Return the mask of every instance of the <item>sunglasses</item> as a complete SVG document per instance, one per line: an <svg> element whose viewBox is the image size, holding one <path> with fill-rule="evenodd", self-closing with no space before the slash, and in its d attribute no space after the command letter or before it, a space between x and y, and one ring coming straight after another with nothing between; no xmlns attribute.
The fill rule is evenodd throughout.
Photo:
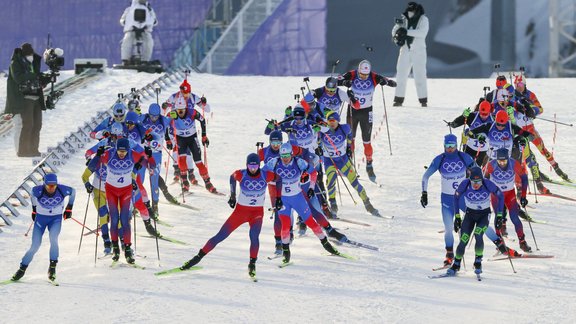
<svg viewBox="0 0 576 324"><path fill-rule="evenodd" d="M126 124L127 126L131 126L135 125L135 123L131 121L127 121Z"/></svg>
<svg viewBox="0 0 576 324"><path fill-rule="evenodd" d="M456 148L456 144L452 143L447 144L443 145L446 147L444 148Z"/></svg>
<svg viewBox="0 0 576 324"><path fill-rule="evenodd" d="M44 186L48 189L55 189L57 185L55 184L47 184Z"/></svg>
<svg viewBox="0 0 576 324"><path fill-rule="evenodd" d="M291 158L292 155L289 153L285 154L281 154L280 157L284 159Z"/></svg>
<svg viewBox="0 0 576 324"><path fill-rule="evenodd" d="M248 170L251 171L256 171L259 167L259 165L257 164L248 164L247 167Z"/></svg>
<svg viewBox="0 0 576 324"><path fill-rule="evenodd" d="M496 126L499 127L505 127L506 125L507 124L496 123Z"/></svg>
<svg viewBox="0 0 576 324"><path fill-rule="evenodd" d="M274 146L279 146L283 143L280 141L271 141L270 144Z"/></svg>
<svg viewBox="0 0 576 324"><path fill-rule="evenodd" d="M326 92L331 93L335 93L337 90L337 88L326 88Z"/></svg>

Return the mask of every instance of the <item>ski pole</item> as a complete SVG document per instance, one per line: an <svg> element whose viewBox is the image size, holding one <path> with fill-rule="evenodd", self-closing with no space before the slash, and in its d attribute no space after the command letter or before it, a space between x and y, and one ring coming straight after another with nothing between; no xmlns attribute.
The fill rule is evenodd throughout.
<svg viewBox="0 0 576 324"><path fill-rule="evenodd" d="M549 122L556 124L564 125L566 126L573 127L573 124L570 124L557 121L546 119L539 116L537 116L536 119L537 119Z"/></svg>
<svg viewBox="0 0 576 324"><path fill-rule="evenodd" d="M136 218L134 214L132 215L133 221L133 225L134 243L134 247L133 251L135 256L137 249L137 243L136 226ZM129 220L128 223L129 225Z"/></svg>
<svg viewBox="0 0 576 324"><path fill-rule="evenodd" d="M539 249L536 241L535 236L531 223L531 219L532 218L528 217L528 221L532 236L533 236L533 238L535 245L537 251L539 251ZM525 212L527 216L528 214L526 210L526 207L524 207L524 210Z"/></svg>
<svg viewBox="0 0 576 324"><path fill-rule="evenodd" d="M90 199L91 193L89 193L88 196L85 212L84 219L83 223L81 223L73 217L70 218L82 226L81 236L80 238L78 250L78 255L79 255L81 248L84 231L85 228L87 228L85 225ZM89 227L88 230L90 230Z"/></svg>
<svg viewBox="0 0 576 324"><path fill-rule="evenodd" d="M160 146L167 152L169 157L177 164L178 163L175 158L171 155L168 149L163 145ZM181 180L180 183L181 190L182 194L182 198L184 204L185 203L184 190L183 184Z"/></svg>
<svg viewBox="0 0 576 324"><path fill-rule="evenodd" d="M309 85L308 81L309 82L310 81L309 77L304 77L303 80L305 82L307 89L310 94L311 91Z"/></svg>
<svg viewBox="0 0 576 324"><path fill-rule="evenodd" d="M450 124L450 123L445 120L443 120L447 125L449 128L450 134L452 134L452 128Z"/></svg>
<svg viewBox="0 0 576 324"><path fill-rule="evenodd" d="M96 235L95 242L95 252L94 263L96 267L97 260L98 240L99 233L98 232L100 225L100 217L99 213L101 200L101 178L99 177L98 195L97 204L96 209L97 207L97 218L96 216L97 222L96 230L95 237Z"/></svg>
<svg viewBox="0 0 576 324"><path fill-rule="evenodd" d="M392 154L391 141L390 136L388 120L387 115L387 111L385 102L385 98L384 93L383 86L381 85L382 96L384 109L384 115L386 123L387 134L388 138L390 153L391 156Z"/></svg>
<svg viewBox="0 0 576 324"><path fill-rule="evenodd" d="M354 198L350 190L346 184L346 183L344 180L344 178L339 168L337 167L335 162L331 156L328 156L331 161L333 164L334 168L335 168L338 175L342 179L343 183L343 184L347 190L355 205L357 205L357 203ZM329 136L325 133L322 134L325 136L325 137L330 143L334 150L338 151L335 145Z"/></svg>
<svg viewBox="0 0 576 324"><path fill-rule="evenodd" d="M30 224L28 229L24 235L25 236L27 237L32 227L35 222L33 220Z"/></svg>
<svg viewBox="0 0 576 324"><path fill-rule="evenodd" d="M502 241L505 247L506 245L507 249L507 252L509 261L513 271L513 273L517 273L513 265L512 259L509 252L508 253L508 248L506 244L505 245L504 237L500 236L500 238Z"/></svg>
<svg viewBox="0 0 576 324"><path fill-rule="evenodd" d="M158 263L159 268L160 266L160 258L159 247L158 238L157 223L155 218L152 218L154 222L154 226L156 233L155 237L157 253Z"/></svg>

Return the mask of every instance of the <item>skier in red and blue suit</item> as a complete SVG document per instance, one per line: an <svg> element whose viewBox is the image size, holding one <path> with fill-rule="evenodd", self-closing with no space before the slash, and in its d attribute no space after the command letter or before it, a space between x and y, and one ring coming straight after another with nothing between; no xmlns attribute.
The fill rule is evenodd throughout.
<svg viewBox="0 0 576 324"><path fill-rule="evenodd" d="M234 172L230 177L230 196L228 203L234 210L222 226L220 230L217 234L207 241L203 248L199 250L198 254L184 264L181 268L183 270L189 269L197 263L242 224L249 223L250 229L249 233L250 241L250 259L248 267L250 276L255 278L256 272L255 264L258 256L259 246L259 237L261 230L264 212L263 208L267 186L267 183L274 180L275 176L273 172L260 169L260 158L257 153L252 153L247 156L246 165L246 169L241 169ZM240 186L240 191L237 200L236 195L236 183L238 182Z"/></svg>

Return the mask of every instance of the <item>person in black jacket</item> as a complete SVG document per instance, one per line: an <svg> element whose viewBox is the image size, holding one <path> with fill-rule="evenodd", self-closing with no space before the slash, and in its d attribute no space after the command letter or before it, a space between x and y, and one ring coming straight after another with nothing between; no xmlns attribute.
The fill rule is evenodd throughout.
<svg viewBox="0 0 576 324"><path fill-rule="evenodd" d="M42 110L45 110L44 94L42 89L46 85L48 80L41 74L40 70L41 56L35 53L30 43L24 43L21 47L15 48L11 60L7 83L7 96L5 113L15 115L17 124L21 120L21 129L16 125L16 149L18 157L28 157L41 156L38 150L39 144L40 131L42 127Z"/></svg>

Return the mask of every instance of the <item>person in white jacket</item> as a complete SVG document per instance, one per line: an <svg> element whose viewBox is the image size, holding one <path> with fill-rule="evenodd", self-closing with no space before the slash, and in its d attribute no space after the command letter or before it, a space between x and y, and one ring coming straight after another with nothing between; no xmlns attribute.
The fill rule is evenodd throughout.
<svg viewBox="0 0 576 324"><path fill-rule="evenodd" d="M428 19L424 14L424 10L421 4L413 2L409 2L406 10L402 15L402 19L397 19L396 23L392 30L393 39L400 48L397 64L397 71L396 80L397 84L393 106L402 106L405 96L407 79L412 69L415 82L417 94L422 107L427 107L427 73L426 68L427 56L425 40L429 29L429 23Z"/></svg>
<svg viewBox="0 0 576 324"><path fill-rule="evenodd" d="M124 65L130 64L133 48L136 39L140 36L142 41L142 47L140 50L140 58L142 63L145 64L151 60L154 43L152 36L153 27L157 25L156 15L149 3L145 0L132 0L132 3L130 7L126 8L120 19L120 23L124 28L124 37L121 46L121 58Z"/></svg>

